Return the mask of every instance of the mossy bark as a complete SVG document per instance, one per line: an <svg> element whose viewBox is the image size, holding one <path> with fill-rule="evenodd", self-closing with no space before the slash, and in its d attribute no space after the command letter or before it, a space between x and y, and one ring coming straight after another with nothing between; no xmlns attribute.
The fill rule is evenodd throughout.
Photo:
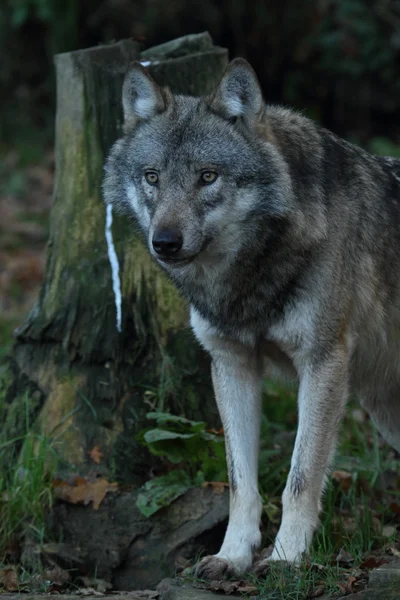
<svg viewBox="0 0 400 600"><path fill-rule="evenodd" d="M11 361L13 377L7 388L7 404L18 396L17 389L28 384L37 391L40 402L31 416L49 434L57 430L57 448L63 468L85 474L93 469L105 475L140 484L147 476L153 460L136 441L136 434L145 424L145 413L152 409L168 410L215 424L218 419L210 387L208 361L187 328L188 315L187 307L176 291L153 262L130 223L114 216L112 231L119 263L122 294L122 332L116 328L116 308L105 234L106 209L101 197L102 168L105 156L121 129L121 89L123 76L130 62L140 57L137 45L130 40L116 44L58 55L55 60L57 74L56 175L45 278L37 304L17 332ZM202 34L185 48L185 40L155 52L156 60L152 60L150 51L141 59L150 62L149 69L158 82L180 93L207 93L215 86L227 62L227 51L214 47L208 34ZM104 458L99 465L93 463L88 453L95 446L99 446Z"/></svg>

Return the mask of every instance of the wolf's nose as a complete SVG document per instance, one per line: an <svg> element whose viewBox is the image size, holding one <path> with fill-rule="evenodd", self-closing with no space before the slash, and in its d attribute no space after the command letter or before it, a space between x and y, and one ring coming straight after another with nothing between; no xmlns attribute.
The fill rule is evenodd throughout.
<svg viewBox="0 0 400 600"><path fill-rule="evenodd" d="M157 254L170 256L175 254L181 249L183 242L182 235L178 232L170 230L161 230L155 232L152 240L152 244L154 249Z"/></svg>

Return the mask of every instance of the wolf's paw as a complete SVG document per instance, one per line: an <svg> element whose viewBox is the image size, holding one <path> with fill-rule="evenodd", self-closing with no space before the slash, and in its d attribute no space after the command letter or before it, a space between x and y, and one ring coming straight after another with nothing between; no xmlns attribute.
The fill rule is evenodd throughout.
<svg viewBox="0 0 400 600"><path fill-rule="evenodd" d="M202 579L211 580L219 580L229 575L229 571L230 565L228 561L224 559L218 557L214 555L210 555L203 558L195 567L194 572L195 576Z"/></svg>
<svg viewBox="0 0 400 600"><path fill-rule="evenodd" d="M211 555L203 558L195 567L194 572L197 577L209 580L218 580L235 575L241 575L249 569L251 565L251 558L247 557L238 557L232 558L215 555Z"/></svg>

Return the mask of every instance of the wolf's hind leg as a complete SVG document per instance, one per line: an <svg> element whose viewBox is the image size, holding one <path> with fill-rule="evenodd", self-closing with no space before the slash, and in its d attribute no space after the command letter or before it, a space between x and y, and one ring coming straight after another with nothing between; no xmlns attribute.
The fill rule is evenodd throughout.
<svg viewBox="0 0 400 600"><path fill-rule="evenodd" d="M370 394L361 398L361 404L369 414L373 422L382 436L396 451L400 453L400 381L395 391L385 389L377 390L375 394Z"/></svg>

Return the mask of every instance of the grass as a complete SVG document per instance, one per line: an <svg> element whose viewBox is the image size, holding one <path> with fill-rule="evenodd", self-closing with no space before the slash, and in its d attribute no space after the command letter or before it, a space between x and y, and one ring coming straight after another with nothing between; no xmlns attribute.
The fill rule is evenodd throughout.
<svg viewBox="0 0 400 600"><path fill-rule="evenodd" d="M6 439L4 435L0 436L0 560L4 560L17 547L26 536L38 543L42 543L46 535L46 515L52 504L52 483L57 461L50 439L41 433L37 433L29 427L29 412L30 398L26 393L22 400L26 413L26 427L23 433L11 439ZM0 397L0 403L4 403L4 397Z"/></svg>

